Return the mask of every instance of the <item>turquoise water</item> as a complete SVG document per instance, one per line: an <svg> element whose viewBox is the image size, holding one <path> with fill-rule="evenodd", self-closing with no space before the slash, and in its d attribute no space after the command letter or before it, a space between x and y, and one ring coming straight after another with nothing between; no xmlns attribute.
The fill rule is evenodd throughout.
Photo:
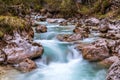
<svg viewBox="0 0 120 80"><path fill-rule="evenodd" d="M73 31L74 27L73 25L65 26L60 26L57 24L49 24L45 22L39 23L41 24L45 24L48 28L48 32L46 33L39 33L41 34L35 33L34 41L42 44L44 48L44 53L41 59L37 59L36 62L38 66L39 67L35 70L31 72L27 73L22 73L17 76L16 80L105 80L106 72L106 70L105 69L98 66L94 63L90 63L82 58L82 55L75 49L75 45L71 42L72 43L65 42L61 42L56 39L56 35L59 34L72 34L72 29ZM96 39L92 37L93 38L89 38L85 39L82 41L80 42L92 42Z"/></svg>

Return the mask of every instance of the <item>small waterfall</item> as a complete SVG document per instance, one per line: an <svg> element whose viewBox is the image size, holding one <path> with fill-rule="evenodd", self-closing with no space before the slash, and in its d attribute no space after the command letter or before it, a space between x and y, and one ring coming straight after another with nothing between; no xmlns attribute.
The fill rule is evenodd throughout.
<svg viewBox="0 0 120 80"><path fill-rule="evenodd" d="M81 62L83 60L82 56L75 48L75 46L68 46L69 52L67 56L67 58L69 61L75 59L80 59Z"/></svg>
<svg viewBox="0 0 120 80"><path fill-rule="evenodd" d="M43 46L45 50L44 53L43 57L46 59L46 63L53 62L65 62L66 60L65 56L67 55L65 54L64 53L64 49L63 51L61 47L60 49L60 44L56 43L58 42L54 40L37 40L34 42L40 42Z"/></svg>

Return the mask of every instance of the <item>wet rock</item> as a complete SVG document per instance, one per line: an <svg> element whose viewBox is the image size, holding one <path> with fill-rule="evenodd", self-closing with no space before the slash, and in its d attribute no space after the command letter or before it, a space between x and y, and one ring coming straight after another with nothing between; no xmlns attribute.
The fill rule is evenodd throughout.
<svg viewBox="0 0 120 80"><path fill-rule="evenodd" d="M108 72L106 79L107 80L120 80L120 61L115 62L109 69Z"/></svg>
<svg viewBox="0 0 120 80"><path fill-rule="evenodd" d="M27 58L27 59L24 60L18 64L16 66L17 69L23 72L27 72L31 71L37 67L35 62Z"/></svg>
<svg viewBox="0 0 120 80"><path fill-rule="evenodd" d="M69 42L78 40L82 39L82 38L81 34L61 34L63 35L58 35L57 38L58 39L61 41L64 41Z"/></svg>
<svg viewBox="0 0 120 80"><path fill-rule="evenodd" d="M88 37L90 33L90 30L88 26L84 26L84 28L78 27L74 27L76 28L72 31L75 32L73 33L80 34L84 37Z"/></svg>
<svg viewBox="0 0 120 80"><path fill-rule="evenodd" d="M98 64L108 68L115 62L119 61L119 58L116 56L112 56L110 57L105 59L99 62Z"/></svg>
<svg viewBox="0 0 120 80"><path fill-rule="evenodd" d="M37 33L43 33L47 32L47 27L44 25L40 25L35 28L35 29Z"/></svg>
<svg viewBox="0 0 120 80"><path fill-rule="evenodd" d="M100 61L104 59L109 57L110 56L109 51L108 47L107 49L107 44L105 40L103 39L104 40L101 39L99 40L98 40L94 43L83 47L82 49L82 53L84 58L90 61Z"/></svg>
<svg viewBox="0 0 120 80"><path fill-rule="evenodd" d="M48 23L59 23L67 21L66 20L61 18L57 19L52 19L50 18L46 20Z"/></svg>
<svg viewBox="0 0 120 80"><path fill-rule="evenodd" d="M109 53L108 49L107 49L103 47L95 47L94 45L92 46L87 46L82 49L82 53L84 58L90 61L99 61L104 59L110 56Z"/></svg>

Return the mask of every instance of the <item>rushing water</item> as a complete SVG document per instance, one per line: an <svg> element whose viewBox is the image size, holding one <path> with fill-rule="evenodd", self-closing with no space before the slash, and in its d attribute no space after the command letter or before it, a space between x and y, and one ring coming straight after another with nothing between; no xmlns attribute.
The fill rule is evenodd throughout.
<svg viewBox="0 0 120 80"><path fill-rule="evenodd" d="M35 33L35 39L34 37L35 42L41 43L43 45L44 49L44 53L42 57L42 59L37 59L36 62L38 66L39 67L35 70L31 72L17 75L17 79L16 77L15 80L105 80L106 72L106 70L102 68L101 68L94 63L90 63L82 58L81 54L75 49L75 45L72 44L74 43L62 42L61 42L56 39L56 35L59 34L71 34L74 27L73 25L65 26L60 26L57 24L49 24L45 22L39 23L41 24L45 24L48 28L48 32L46 33L39 33L41 34ZM96 39L92 37L90 38L84 39L84 40L80 42L92 42Z"/></svg>

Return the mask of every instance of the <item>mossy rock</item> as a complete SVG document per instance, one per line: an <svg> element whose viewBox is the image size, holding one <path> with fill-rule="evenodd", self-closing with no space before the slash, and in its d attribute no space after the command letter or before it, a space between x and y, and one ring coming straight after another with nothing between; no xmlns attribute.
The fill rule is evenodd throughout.
<svg viewBox="0 0 120 80"><path fill-rule="evenodd" d="M1 37L5 34L9 34L13 32L15 30L23 30L31 28L30 27L28 23L24 20L17 17L7 16L0 16L0 37Z"/></svg>

